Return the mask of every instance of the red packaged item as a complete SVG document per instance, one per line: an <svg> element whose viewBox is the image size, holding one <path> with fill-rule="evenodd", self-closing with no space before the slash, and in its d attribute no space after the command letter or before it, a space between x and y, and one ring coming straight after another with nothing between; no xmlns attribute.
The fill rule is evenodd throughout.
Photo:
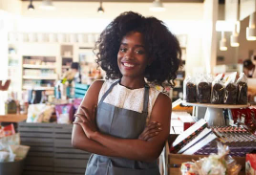
<svg viewBox="0 0 256 175"><path fill-rule="evenodd" d="M15 134L15 129L13 124L9 124L11 125L8 125L4 127L3 128L4 133L5 137L8 136L10 136Z"/></svg>
<svg viewBox="0 0 256 175"><path fill-rule="evenodd" d="M3 127L0 126L0 138L1 138L5 136L4 132Z"/></svg>
<svg viewBox="0 0 256 175"><path fill-rule="evenodd" d="M245 166L246 170L246 175L255 175L256 173L256 154L246 154L246 164L245 162L246 168Z"/></svg>

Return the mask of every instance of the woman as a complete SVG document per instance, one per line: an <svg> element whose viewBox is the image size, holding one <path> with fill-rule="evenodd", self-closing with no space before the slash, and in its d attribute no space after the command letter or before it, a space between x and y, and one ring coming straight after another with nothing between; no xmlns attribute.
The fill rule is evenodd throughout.
<svg viewBox="0 0 256 175"><path fill-rule="evenodd" d="M167 83L172 86L174 85L173 81L176 77L176 73L180 65L180 59L181 53L178 41L162 22L157 19L152 17L146 18L134 12L125 12L112 21L101 34L97 46L98 51L97 56L97 62L106 73L108 81L96 81L92 84L83 100L77 113L72 135L72 145L76 148L93 153L88 162L86 171L86 175L159 175L158 167L156 160L160 154L168 137L170 129L171 101L167 96L151 88L146 84L145 79L150 83L161 85ZM108 79L118 79L111 81Z"/></svg>

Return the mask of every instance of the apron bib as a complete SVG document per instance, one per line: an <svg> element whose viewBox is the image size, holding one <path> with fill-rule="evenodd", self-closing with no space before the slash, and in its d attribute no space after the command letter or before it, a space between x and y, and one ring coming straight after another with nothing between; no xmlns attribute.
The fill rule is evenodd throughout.
<svg viewBox="0 0 256 175"><path fill-rule="evenodd" d="M144 98L143 111L142 113L117 107L103 102L107 95L110 93L113 88L120 81L117 81L110 86L110 87L102 97L98 105L97 109L97 113L96 122L100 132L109 135L119 138L128 139L138 139L139 136L143 131L146 125L146 121L148 114L149 88L149 86L145 86L144 94ZM148 163L148 162L137 161L123 158L111 157L103 156L95 154L92 154L88 162L85 175L160 175L159 170L156 161Z"/></svg>

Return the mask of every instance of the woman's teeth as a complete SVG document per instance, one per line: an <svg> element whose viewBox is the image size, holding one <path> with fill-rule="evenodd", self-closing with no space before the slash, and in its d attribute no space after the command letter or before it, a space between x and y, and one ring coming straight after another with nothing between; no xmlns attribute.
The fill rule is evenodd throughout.
<svg viewBox="0 0 256 175"><path fill-rule="evenodd" d="M134 67L134 65L126 63L124 63L124 66L129 67Z"/></svg>

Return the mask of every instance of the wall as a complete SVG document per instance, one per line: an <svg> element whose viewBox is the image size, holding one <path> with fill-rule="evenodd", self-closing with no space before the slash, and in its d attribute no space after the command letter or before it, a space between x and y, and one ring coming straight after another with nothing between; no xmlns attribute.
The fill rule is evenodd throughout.
<svg viewBox="0 0 256 175"><path fill-rule="evenodd" d="M155 13L148 10L152 3L103 3L103 7L106 12L102 15L95 13L100 3L80 2L73 3L67 2L53 2L56 9L52 11L44 11L39 8L41 3L37 1L32 3L37 10L32 11L28 11L27 8L29 2L22 2L21 9L21 13L22 17L17 20L13 20L14 24L12 29L9 31L28 32L40 32L69 33L91 32L100 33L111 20L122 12L132 10L146 16L154 16L164 21L171 31L176 35L183 34L187 35L187 60L186 69L188 74L191 74L198 66L202 67L205 65L202 53L202 32L205 31L203 19L204 13L204 7L203 3L164 3L166 10L160 13Z"/></svg>
<svg viewBox="0 0 256 175"><path fill-rule="evenodd" d="M217 61L217 63L218 65L223 64L231 64L242 63L244 60L249 58L249 51L254 51L254 54L256 54L256 41L248 41L246 38L246 27L248 27L249 23L249 17L248 17L244 19L244 20L240 22L240 27L239 40L240 46L238 47L231 47L230 44L230 37L232 33L232 32L229 31L225 32L225 36L227 40L227 44L228 50L226 51L220 51L219 48L219 42L221 38L221 32L218 32L217 45L217 56L219 56L224 57L224 61Z"/></svg>
<svg viewBox="0 0 256 175"><path fill-rule="evenodd" d="M125 11L133 11L138 12L146 16L150 16L154 15L156 17L161 19L182 20L201 20L203 13L203 7L202 3L164 3L165 11L160 13L154 13L148 10L152 3L106 3L103 2L103 7L105 11L104 15L97 14L97 10L99 6L99 3L81 2L77 2L73 3L69 2L53 2L56 9L53 11L48 11L47 13L39 8L42 2L33 2L34 6L35 6L36 10L31 12L27 10L28 2L22 2L22 15L25 17L42 18L59 18L70 19L75 18L73 19L95 18L108 19L112 19L117 16L121 13Z"/></svg>
<svg viewBox="0 0 256 175"><path fill-rule="evenodd" d="M21 14L22 4L21 0L0 0L0 10L2 10L13 14L17 14L17 15Z"/></svg>
<svg viewBox="0 0 256 175"><path fill-rule="evenodd" d="M204 32L202 33L203 37L203 52L204 64L205 72L210 73L212 73L213 67L214 66L216 65L216 33L217 35L216 29L216 25L218 14L218 1L206 0L204 2Z"/></svg>

